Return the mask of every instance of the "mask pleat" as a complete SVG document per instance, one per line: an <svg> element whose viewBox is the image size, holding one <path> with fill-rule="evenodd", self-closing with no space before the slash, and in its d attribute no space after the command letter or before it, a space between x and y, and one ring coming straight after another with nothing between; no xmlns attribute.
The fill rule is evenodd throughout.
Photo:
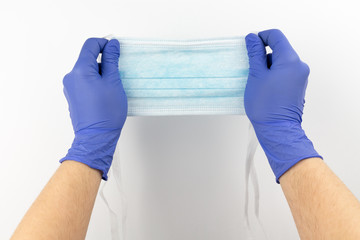
<svg viewBox="0 0 360 240"><path fill-rule="evenodd" d="M198 78L200 77L176 78L122 78L123 87L126 89L143 89L147 88L152 89L156 88L159 89L175 89L179 88L208 89L212 88L217 89L241 89L245 88L247 80L247 70L246 74L242 74L245 76L237 77L220 77L216 78L206 77Z"/></svg>
<svg viewBox="0 0 360 240"><path fill-rule="evenodd" d="M193 97L191 98L212 97L235 97L243 94L243 90L241 89L201 89L200 93L197 89L185 89L181 88L171 89L151 89L127 89L126 92L128 98L162 98L166 97L171 98L186 98Z"/></svg>

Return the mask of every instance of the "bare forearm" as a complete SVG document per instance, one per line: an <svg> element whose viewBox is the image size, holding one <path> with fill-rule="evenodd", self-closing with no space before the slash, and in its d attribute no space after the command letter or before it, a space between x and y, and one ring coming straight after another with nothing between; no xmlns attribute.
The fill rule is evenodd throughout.
<svg viewBox="0 0 360 240"><path fill-rule="evenodd" d="M280 178L280 183L292 212L301 239L360 239L360 203L356 198L334 173L328 167L320 158L313 158L304 160L298 163Z"/></svg>
<svg viewBox="0 0 360 240"><path fill-rule="evenodd" d="M101 179L101 173L97 170L91 168L84 164L73 161L65 161L58 169L38 197L26 214L17 228L11 239L84 239L99 186Z"/></svg>

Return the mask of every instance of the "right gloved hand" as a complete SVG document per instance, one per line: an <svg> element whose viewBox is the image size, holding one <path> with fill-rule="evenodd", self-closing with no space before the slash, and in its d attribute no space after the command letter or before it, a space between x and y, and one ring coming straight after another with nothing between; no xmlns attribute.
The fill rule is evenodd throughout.
<svg viewBox="0 0 360 240"><path fill-rule="evenodd" d="M253 34L246 35L246 42L250 65L248 81L245 91L244 101L246 113L253 126L260 144L265 152L278 183L280 178L284 173L298 162L304 159L314 157L321 157L315 150L312 143L306 136L301 126L303 110L305 101L304 98L308 80L309 68L299 57L281 31L275 29L261 32L257 35ZM265 46L270 46L273 52L272 54L266 54Z"/></svg>

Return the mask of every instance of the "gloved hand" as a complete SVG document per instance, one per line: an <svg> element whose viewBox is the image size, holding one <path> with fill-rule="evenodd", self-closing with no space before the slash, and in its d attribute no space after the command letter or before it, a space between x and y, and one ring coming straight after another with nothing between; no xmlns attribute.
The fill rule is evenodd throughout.
<svg viewBox="0 0 360 240"><path fill-rule="evenodd" d="M304 159L314 157L321 157L315 150L312 143L306 136L301 126L303 110L305 101L304 98L308 80L309 68L299 57L281 31L277 30L268 30L255 34L250 34L246 36L246 42L250 64L249 75L244 97L245 111L255 130L258 139L268 159L277 181L279 184L279 179L284 173L298 162ZM265 46L269 46L273 50L272 54L266 54Z"/></svg>
<svg viewBox="0 0 360 240"><path fill-rule="evenodd" d="M107 174L112 162L114 151L123 126L127 116L127 99L121 81L118 69L118 63L120 52L119 42L116 40L109 40L98 38L90 38L84 44L78 59L72 71L65 76L63 80L64 88L64 93L69 105L69 109L75 136L73 143L66 156L59 161L72 160L84 163L93 168L101 171L103 180L107 180ZM99 53L102 53L101 64L96 63Z"/></svg>

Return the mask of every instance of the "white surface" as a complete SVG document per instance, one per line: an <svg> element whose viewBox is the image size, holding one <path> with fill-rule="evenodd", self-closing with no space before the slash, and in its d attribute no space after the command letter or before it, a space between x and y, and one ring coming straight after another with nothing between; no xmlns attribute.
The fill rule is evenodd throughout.
<svg viewBox="0 0 360 240"><path fill-rule="evenodd" d="M1 38L2 56L0 61L1 75L0 100L1 108L1 140L0 145L1 159L0 238L5 240L9 237L29 206L58 166L58 161L66 152L73 137L66 101L62 93L62 77L71 69L86 38L94 36L101 37L111 33L119 36L169 38L197 38L240 35L269 28L279 28L283 30L303 60L310 65L311 71L307 93L303 128L327 162L359 199L360 197L359 173L360 167L359 141L360 129L360 85L359 56L360 18L357 1L264 1L210 0L115 1L1 1L0 6ZM134 161L134 156L124 156L124 175L129 184L140 178L138 191L147 188L145 179L160 173L159 169L164 169L159 177L165 177L167 170L174 170L176 161L183 161L180 169L204 184L205 180L211 179L210 174L220 180L214 184L217 188L202 189L205 197L212 193L221 194L210 200L217 209L208 209L216 214L224 213L225 223L213 218L214 223L207 228L201 224L202 218L194 219L190 227L183 223L177 230L188 239L211 239L211 235L223 239L236 239L239 233L237 227L243 191L243 187L240 156L245 142L242 129L246 129L245 121L238 117L220 117L184 118L159 121L133 118L127 120L120 142L122 147L142 147L138 156ZM261 194L261 214L269 239L297 239L297 233L289 210L279 185L275 184L274 178L262 151L257 151L256 164L259 170ZM107 212L102 201L97 199L88 233L87 239L110 239ZM167 162L154 158L163 147L168 148L167 153L173 149L175 157ZM159 146L165 137L173 138L178 135L177 141L189 152L184 152L176 145ZM188 144L189 139L196 140L204 150L201 154ZM142 226L152 219L143 218L141 225L139 220L133 228L143 232ZM146 163L141 162L140 154L150 154ZM187 156L191 154L196 161L189 167L190 161ZM163 131L174 128L174 133ZM164 232L168 229L164 221ZM143 171L135 173L140 167ZM206 134L202 138L197 134ZM185 130L180 133L177 128Z"/></svg>

